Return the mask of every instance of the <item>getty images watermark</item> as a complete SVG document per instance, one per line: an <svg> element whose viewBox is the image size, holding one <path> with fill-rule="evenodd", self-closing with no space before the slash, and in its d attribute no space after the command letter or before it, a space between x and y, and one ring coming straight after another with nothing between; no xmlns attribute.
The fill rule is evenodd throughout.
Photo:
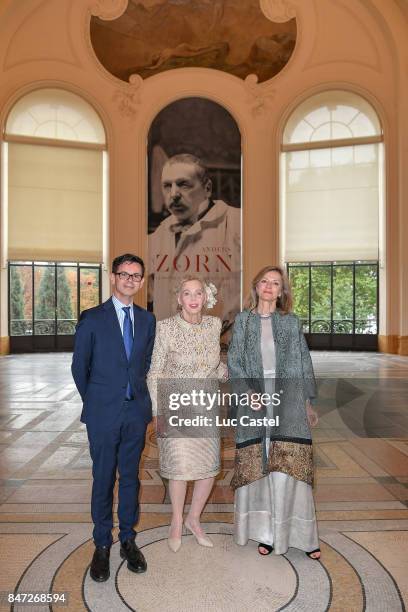
<svg viewBox="0 0 408 612"><path fill-rule="evenodd" d="M158 426L157 435L163 437L208 438L222 437L234 439L236 434L253 440L265 436L285 439L293 437L293 431L308 433L307 411L301 409L308 397L316 397L314 408L323 423L336 421L336 431L346 439L351 436L366 438L384 437L399 439L408 428L405 424L406 399L408 395L408 380L404 378L391 378L366 375L361 378L353 372L350 376L336 377L319 377L316 381L297 377L268 379L264 378L251 378L231 379L226 383L213 379L159 379L157 389Z"/></svg>
<svg viewBox="0 0 408 612"><path fill-rule="evenodd" d="M173 427L235 427L239 425L245 427L264 426L279 427L279 415L273 416L268 415L256 416L256 412L261 410L281 406L281 392L275 392L271 393L250 391L244 393L215 391L215 392L193 389L187 392L172 392L168 394L168 410L184 412L189 409L188 416L173 413L167 416L168 426ZM238 417L226 416L216 413L222 408L227 408L228 412L232 409L241 413ZM251 409L252 414L241 412L246 408ZM196 412L200 413L192 415L189 411ZM212 414L206 414L201 412L211 412Z"/></svg>

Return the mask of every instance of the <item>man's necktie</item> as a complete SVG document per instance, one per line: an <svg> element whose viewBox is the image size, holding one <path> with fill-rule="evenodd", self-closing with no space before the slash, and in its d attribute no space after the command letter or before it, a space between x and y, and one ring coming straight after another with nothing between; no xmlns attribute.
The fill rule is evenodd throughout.
<svg viewBox="0 0 408 612"><path fill-rule="evenodd" d="M125 317L123 327L123 336L126 354L129 361L131 353L133 344L133 333L132 322L130 316L130 306L121 308L125 312ZM126 396L128 399L132 397L132 392L131 387L128 381Z"/></svg>

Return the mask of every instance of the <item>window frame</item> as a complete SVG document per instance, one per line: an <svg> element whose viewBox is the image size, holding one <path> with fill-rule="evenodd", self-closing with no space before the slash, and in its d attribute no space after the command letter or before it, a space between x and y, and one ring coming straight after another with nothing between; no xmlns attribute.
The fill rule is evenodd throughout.
<svg viewBox="0 0 408 612"><path fill-rule="evenodd" d="M383 146L384 140L383 122L380 114L373 103L359 92L335 87L314 92L300 101L285 114L284 121L281 125L279 149L279 172L280 180L279 184L280 230L280 261L289 273L290 267L302 266L325 265L331 266L331 312L330 333L322 334L311 332L311 284L309 275L309 331L305 333L311 348L324 349L378 350L378 335L380 331L380 305L380 285L383 286L382 270L384 266L382 262L382 254L384 250L385 233L384 228L385 209L384 198L385 167ZM305 262L286 261L286 192L287 188L286 179L286 153L298 151L310 151L320 149L330 149L351 146L379 144L379 246L379 261L365 262L376 266L377 272L376 313L377 334L356 334L355 305L355 266L359 265L358 261L342 261L341 265L349 265L353 267L353 333L349 334L333 333L333 267L337 262ZM312 140L305 142L285 142L285 132L292 117L305 102L312 102L316 96L316 109L324 105L324 94L331 95L337 91L342 98L338 103L344 105L348 95L350 99L350 107L353 100L360 98L363 107L368 104L376 116L380 133L373 135L323 140ZM308 106L308 112L313 112L313 103ZM359 108L360 112L364 113L363 108ZM299 113L299 121L303 120ZM291 124L291 130L296 129Z"/></svg>
<svg viewBox="0 0 408 612"><path fill-rule="evenodd" d="M49 261L36 261L8 261L8 334L10 338L10 342L11 352L19 352L41 350L72 350L74 334L59 333L58 322L62 320L58 318L58 268L68 267L72 268L76 267L76 272L77 276L76 283L77 290L75 319L72 319L73 322L79 320L81 303L80 280L81 282L81 271L87 269L93 269L98 271L98 304L102 303L102 264L100 263ZM17 335L12 335L11 302L11 269L19 267L31 267L31 300L32 306L31 310L32 314L31 319L31 334ZM42 267L53 267L54 271L54 332L49 334L35 334L37 320L35 316L35 301L37 290L35 286L35 268Z"/></svg>

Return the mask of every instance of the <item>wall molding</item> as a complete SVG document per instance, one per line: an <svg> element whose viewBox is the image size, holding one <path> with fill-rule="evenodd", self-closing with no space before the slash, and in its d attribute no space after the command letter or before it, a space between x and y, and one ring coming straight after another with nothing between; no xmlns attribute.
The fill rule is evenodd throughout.
<svg viewBox="0 0 408 612"><path fill-rule="evenodd" d="M296 8L290 1L286 0L260 0L260 6L261 10L266 17L270 20L274 22L282 23L288 21L296 16Z"/></svg>
<svg viewBox="0 0 408 612"><path fill-rule="evenodd" d="M65 44L68 46L71 57L63 57L63 54L52 55L50 49L43 48L41 52L37 50L30 57L11 61L10 56L19 48L16 44L16 39L25 37L27 32L32 26L32 22L38 19L38 14L42 11L47 11L50 5L50 0L42 0L33 6L27 1L21 10L25 12L24 16L18 24L15 30L9 36L3 59L3 68L4 72L28 65L43 62L47 63L56 62L69 66L80 67L80 59L75 48L75 44L70 32L69 27L66 31L66 37ZM71 22L73 10L72 4L61 2L61 6L57 7L60 12L65 11L63 19L67 24Z"/></svg>
<svg viewBox="0 0 408 612"><path fill-rule="evenodd" d="M89 7L91 14L101 19L106 21L110 21L114 20L118 18L126 11L128 4L128 0L91 0Z"/></svg>
<svg viewBox="0 0 408 612"><path fill-rule="evenodd" d="M144 82L141 76L133 73L129 78L129 85L125 86L125 88L118 88L113 94L112 99L121 117L126 118L133 119L137 113L141 102L141 94Z"/></svg>
<svg viewBox="0 0 408 612"><path fill-rule="evenodd" d="M344 13L348 15L350 24L354 24L360 31L364 33L365 39L369 44L371 56L371 61L360 59L356 57L343 59L341 57L329 59L319 60L314 59L319 53L319 46L318 35L315 39L312 53L306 69L312 69L318 67L323 67L330 64L346 63L352 65L357 65L376 72L381 73L383 69L376 39L373 35L367 22L367 16L358 5L357 2L352 5L347 4L339 0L332 0L331 6L338 10L339 14ZM325 27L319 18L317 21L317 34L319 34L319 27Z"/></svg>
<svg viewBox="0 0 408 612"><path fill-rule="evenodd" d="M247 95L246 100L251 109L251 112L254 118L264 113L270 108L269 102L276 96L276 90L265 87L261 84L258 83L258 77L254 74L250 74L245 79L243 83Z"/></svg>

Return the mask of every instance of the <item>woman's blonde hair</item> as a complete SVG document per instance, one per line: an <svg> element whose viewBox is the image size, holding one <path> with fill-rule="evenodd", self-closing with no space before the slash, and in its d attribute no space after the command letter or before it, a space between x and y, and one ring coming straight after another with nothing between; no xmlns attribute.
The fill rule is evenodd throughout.
<svg viewBox="0 0 408 612"><path fill-rule="evenodd" d="M184 284L190 281L197 281L201 284L205 297L205 301L202 308L205 308L207 299L207 294L206 290L205 283L201 277L194 275L188 275L181 278L177 284L175 288L175 293L177 300L183 288ZM177 309L181 311L181 306L178 302Z"/></svg>
<svg viewBox="0 0 408 612"><path fill-rule="evenodd" d="M253 279L251 283L251 287L249 295L245 302L244 307L253 310L258 306L259 298L256 289L257 285L268 272L277 272L280 274L282 282L282 287L281 296L277 298L276 309L282 313L287 314L292 311L292 296L291 289L288 277L284 269L279 266L269 265L262 268Z"/></svg>

